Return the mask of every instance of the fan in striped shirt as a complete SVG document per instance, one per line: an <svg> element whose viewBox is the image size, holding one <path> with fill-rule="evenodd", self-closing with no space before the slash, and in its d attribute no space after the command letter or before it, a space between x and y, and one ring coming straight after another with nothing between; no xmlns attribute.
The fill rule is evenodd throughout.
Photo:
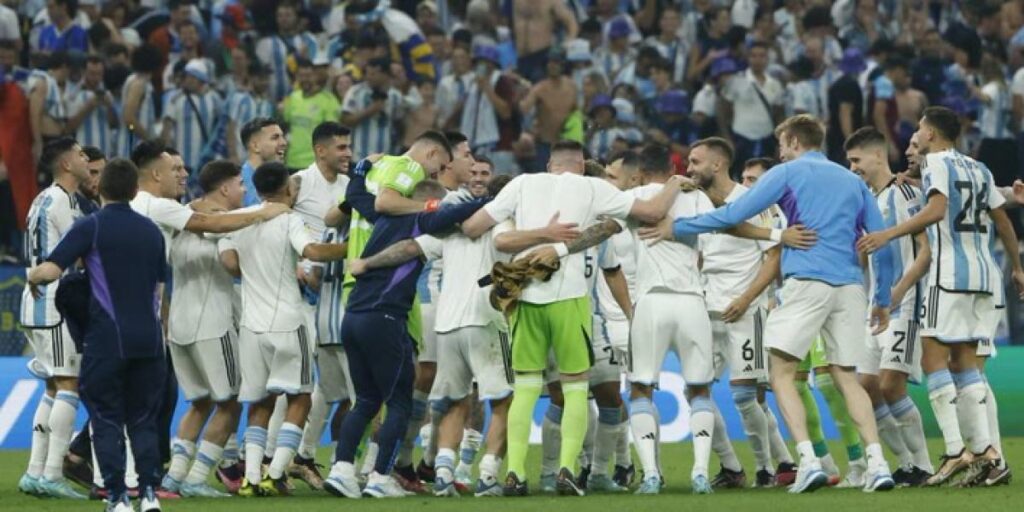
<svg viewBox="0 0 1024 512"><path fill-rule="evenodd" d="M104 61L96 56L90 56L86 61L86 65L81 82L69 90L66 96L67 109L70 114L67 126L68 132L74 132L80 144L99 148L105 154L109 154L113 149L114 135L118 122L117 108L113 95L103 87Z"/></svg>
<svg viewBox="0 0 1024 512"><path fill-rule="evenodd" d="M197 175L216 130L216 124L222 107L220 96L206 85L210 83L210 76L206 66L201 60L192 60L185 66L181 89L170 94L164 109L162 137L168 144L178 149L190 174Z"/></svg>

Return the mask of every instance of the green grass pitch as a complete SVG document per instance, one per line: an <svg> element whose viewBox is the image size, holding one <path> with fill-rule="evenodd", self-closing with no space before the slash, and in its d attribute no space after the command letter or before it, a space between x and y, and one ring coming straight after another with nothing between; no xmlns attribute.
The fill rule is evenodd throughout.
<svg viewBox="0 0 1024 512"><path fill-rule="evenodd" d="M790 495L781 489L751 489L719 491L709 496L693 496L689 490L689 474L692 461L692 444L685 442L663 445L661 456L667 487L660 496L645 496L597 494L579 498L538 495L527 498L445 499L428 496L394 500L345 500L310 491L301 482L297 482L298 494L290 498L251 498L164 500L162 509L169 512L322 512L343 510L360 511L548 511L572 512L586 510L601 512L627 512L642 511L673 512L686 510L707 511L800 511L809 510L825 512L853 511L864 512L1014 511L1024 510L1024 484L1019 479L1006 486L988 489L898 489L888 493L868 494L852 489L824 489L808 495ZM76 502L40 499L19 494L15 486L27 463L28 451L0 451L0 510L73 512L102 510L102 502ZM1002 440L1010 463L1024 460L1024 438L1011 438ZM751 478L752 456L747 443L736 443L736 449ZM840 445L832 442L831 447L841 468L845 468L845 452ZM531 451L530 468L539 468L539 447ZM932 454L940 454L941 440L930 439ZM324 449L319 455L322 461L329 460L329 454ZM536 474L530 474L530 483L536 483ZM717 471L717 461L713 459L713 473Z"/></svg>

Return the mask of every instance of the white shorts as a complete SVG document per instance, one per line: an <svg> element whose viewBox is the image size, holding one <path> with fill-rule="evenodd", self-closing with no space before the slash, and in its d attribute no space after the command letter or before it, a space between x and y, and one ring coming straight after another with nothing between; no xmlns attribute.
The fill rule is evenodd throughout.
<svg viewBox="0 0 1024 512"><path fill-rule="evenodd" d="M432 303L430 304L421 304L420 306L422 321L422 345L421 350L417 357L417 362L438 362L437 333L435 332L436 318L436 306Z"/></svg>
<svg viewBox="0 0 1024 512"><path fill-rule="evenodd" d="M914 382L922 382L921 357L923 348L920 337L920 324L916 320L892 319L886 331L877 336L871 335L872 327L867 326L865 335L867 348L864 362L858 366L858 373L878 376L881 370L891 370L900 372L907 375Z"/></svg>
<svg viewBox="0 0 1024 512"><path fill-rule="evenodd" d="M338 345L318 346L315 354L318 373L318 379L317 383L327 403L342 402L354 398L354 390L348 365L347 356L342 346Z"/></svg>
<svg viewBox="0 0 1024 512"><path fill-rule="evenodd" d="M311 393L314 385L313 373L313 364L315 355L313 343L309 339L306 327L301 325L296 331L255 333L242 326L239 338L240 359L242 378L239 395L239 402L253 402L261 400L271 394L284 394L293 395Z"/></svg>
<svg viewBox="0 0 1024 512"><path fill-rule="evenodd" d="M864 362L864 322L867 306L865 293L862 284L835 286L820 281L790 278L785 281L781 290L782 304L768 315L764 336L769 349L779 351L801 360L805 359L819 332L824 340L826 359L830 364L846 367L856 367Z"/></svg>
<svg viewBox="0 0 1024 512"><path fill-rule="evenodd" d="M751 307L736 322L728 323L721 321L721 313L710 313L714 348L715 379L719 379L723 375L725 368L729 368L730 380L755 380L759 382L767 382L768 377L767 364L767 352L763 339L763 332L766 313L764 309L757 307Z"/></svg>
<svg viewBox="0 0 1024 512"><path fill-rule="evenodd" d="M431 400L449 399L458 401L472 393L474 380L477 384L479 400L498 400L509 396L512 392L511 384L513 380L509 333L491 324L487 326L469 326L460 328L450 332L437 334L438 369L430 395Z"/></svg>
<svg viewBox="0 0 1024 512"><path fill-rule="evenodd" d="M626 372L627 366L626 355L628 351L629 341L629 321L609 320L600 317L593 317L593 341L594 363L589 372L589 382L591 386L609 382L620 382L622 373Z"/></svg>
<svg viewBox="0 0 1024 512"><path fill-rule="evenodd" d="M651 292L638 297L630 333L629 358L629 382L657 386L664 359L669 349L674 350L680 359L684 381L689 385L702 385L711 383L714 378L712 337L711 326L703 296L666 292Z"/></svg>
<svg viewBox="0 0 1024 512"><path fill-rule="evenodd" d="M199 340L187 345L169 343L169 349L176 378L187 401L209 398L215 402L222 402L230 399L238 394L241 378L239 367L239 342L237 333L230 331L219 338Z"/></svg>
<svg viewBox="0 0 1024 512"><path fill-rule="evenodd" d="M33 375L41 379L47 379L55 377L78 377L80 368L81 360L65 322L62 322L56 326L39 328L25 328L25 333L29 343L32 347L35 355L34 359L29 362L28 369Z"/></svg>
<svg viewBox="0 0 1024 512"><path fill-rule="evenodd" d="M988 338L992 335L991 323L996 304L992 295L979 293L960 293L950 292L931 285L927 291L921 336L934 338L943 343L977 342Z"/></svg>

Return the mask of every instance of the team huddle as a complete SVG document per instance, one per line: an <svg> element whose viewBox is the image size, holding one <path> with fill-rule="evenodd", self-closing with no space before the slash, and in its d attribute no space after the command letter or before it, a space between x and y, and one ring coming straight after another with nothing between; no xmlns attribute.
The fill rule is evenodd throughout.
<svg viewBox="0 0 1024 512"><path fill-rule="evenodd" d="M934 106L926 110L907 152L910 169L898 175L889 170L887 138L873 128L861 128L845 141L849 170L823 157L824 128L813 116L795 115L776 128L782 162L750 161L742 185L731 180L733 144L718 137L699 140L688 151L688 179L675 175L668 148L655 144L611 157L607 165L587 160L578 142L554 144L546 173L503 176L458 133L424 132L403 155L373 155L351 166L350 130L335 122L322 123L312 133L315 163L294 173L281 163L287 141L277 121L254 119L240 131L249 158L243 167L227 161L208 162L197 174L203 196L183 205L187 175L181 156L159 144L143 142L125 159L105 164L137 168L139 186L130 208L154 222L163 236L172 277L153 306L162 315L173 374L190 405L169 445L169 467L141 458L116 468L99 457L92 479L73 470L94 465L69 452L78 402L81 357L56 305L57 283L26 285L20 317L36 355L29 368L48 385L34 416L31 456L18 488L28 494L83 499L70 480L119 496L129 487L146 493L142 512L160 509L156 498L292 495L292 477L338 497L459 496L528 496L527 455L535 404L545 392L552 399L543 419L539 491L581 496L588 492L659 493L666 479L660 465L660 415L653 399L668 351L677 353L686 390L694 456L689 482L697 495L723 488L786 486L791 493L811 492L828 484L879 492L901 486L991 486L1008 483L1011 473L1002 455L995 398L983 372L1005 302L1003 273L993 254L996 237L1004 245L1014 287L1024 293L1017 238L1004 210L1013 192L996 188L988 168L955 150L960 124L954 112ZM37 197L29 214L26 250L33 268L55 259L62 238L98 199L95 182L104 165L70 138L48 144L40 162L53 172L54 183ZM757 464L749 483L710 388L725 377ZM928 452L920 412L907 393L907 383L925 383L946 447L935 467ZM842 476L826 446L809 376L830 405L848 451L849 466ZM328 476L321 476L315 459L320 440L329 427L335 447ZM771 390L795 443L796 458L781 436L777 417L764 398ZM107 510L131 511L126 500L112 500ZM882 442L900 462L891 472ZM722 465L715 475L709 466L713 451ZM422 459L414 461L416 438L422 443ZM100 421L90 405L92 429ZM211 486L213 472L225 490Z"/></svg>

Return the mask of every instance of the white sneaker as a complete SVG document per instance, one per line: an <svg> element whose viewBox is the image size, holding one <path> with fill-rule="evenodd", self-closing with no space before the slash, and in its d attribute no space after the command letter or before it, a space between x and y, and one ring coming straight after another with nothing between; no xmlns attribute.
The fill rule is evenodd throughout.
<svg viewBox="0 0 1024 512"><path fill-rule="evenodd" d="M829 477L818 464L804 466L799 468L794 483L788 488L788 492L795 494L812 492L828 484Z"/></svg>
<svg viewBox="0 0 1024 512"><path fill-rule="evenodd" d="M355 474L354 466L351 463L339 462L333 465L328 478L324 480L324 490L337 497L345 497L355 499L361 498L362 494L360 489L358 480Z"/></svg>
<svg viewBox="0 0 1024 512"><path fill-rule="evenodd" d="M889 491L895 488L896 484L887 468L881 468L873 472L869 472L864 475L864 480L863 491L868 493L875 492Z"/></svg>
<svg viewBox="0 0 1024 512"><path fill-rule="evenodd" d="M376 498L400 498L408 496L405 490L389 475L381 475L378 473L374 472L370 474L366 487L362 490L365 496Z"/></svg>
<svg viewBox="0 0 1024 512"><path fill-rule="evenodd" d="M844 479L838 486L840 488L860 488L865 486L865 474L867 471L867 462L863 457L855 460L850 461L847 475Z"/></svg>
<svg viewBox="0 0 1024 512"><path fill-rule="evenodd" d="M473 483L472 471L472 467L470 464L466 464L460 461L455 470L455 481L458 483L468 487Z"/></svg>
<svg viewBox="0 0 1024 512"><path fill-rule="evenodd" d="M140 495L140 512L160 512L161 508L160 503L152 487L146 487Z"/></svg>
<svg viewBox="0 0 1024 512"><path fill-rule="evenodd" d="M135 510L128 498L126 493L122 499L115 502L107 502L105 510L107 512L135 512Z"/></svg>

